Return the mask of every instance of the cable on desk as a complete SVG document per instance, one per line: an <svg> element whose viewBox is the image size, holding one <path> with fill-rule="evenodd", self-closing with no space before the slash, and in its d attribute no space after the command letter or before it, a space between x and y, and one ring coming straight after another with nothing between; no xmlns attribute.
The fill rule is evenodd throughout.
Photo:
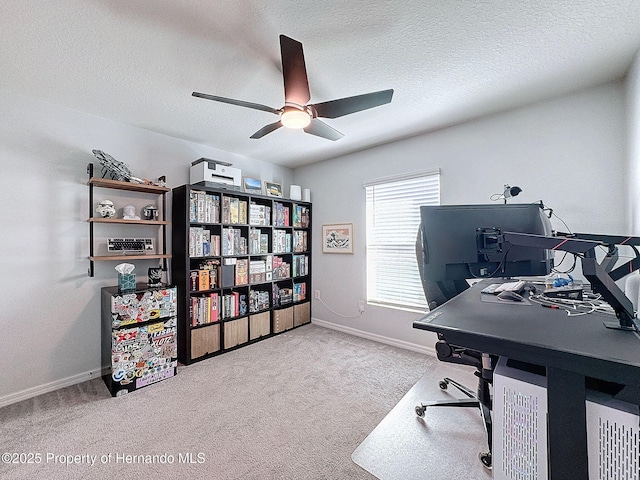
<svg viewBox="0 0 640 480"><path fill-rule="evenodd" d="M576 300L556 298L550 298L540 294L530 294L529 300L540 305L548 308L561 309L565 310L568 316L577 316L586 315L595 312L610 315L615 315L614 310L606 302L602 301L600 294L587 294L587 300Z"/></svg>

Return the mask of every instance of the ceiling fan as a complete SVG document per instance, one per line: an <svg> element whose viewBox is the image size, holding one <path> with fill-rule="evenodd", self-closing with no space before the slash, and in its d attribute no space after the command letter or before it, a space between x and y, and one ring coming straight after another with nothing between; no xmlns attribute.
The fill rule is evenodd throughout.
<svg viewBox="0 0 640 480"><path fill-rule="evenodd" d="M196 92L191 93L195 97L202 98L273 113L281 117L278 121L265 126L253 134L250 138L259 139L283 126L290 128L301 128L307 133L335 141L345 136L318 118L336 118L389 103L392 99L393 89L384 90L315 104L309 104L310 94L302 44L295 40L284 35L280 35L280 41L285 99L285 105L279 109L260 104Z"/></svg>

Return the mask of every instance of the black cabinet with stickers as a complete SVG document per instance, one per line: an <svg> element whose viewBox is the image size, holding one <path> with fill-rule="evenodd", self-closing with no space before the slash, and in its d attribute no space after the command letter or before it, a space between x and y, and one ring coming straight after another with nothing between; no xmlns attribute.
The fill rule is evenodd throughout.
<svg viewBox="0 0 640 480"><path fill-rule="evenodd" d="M177 373L177 296L175 287L160 287L150 288L140 283L135 291L127 292L119 292L118 287L102 287L102 360L103 378L112 396L119 396L172 377Z"/></svg>

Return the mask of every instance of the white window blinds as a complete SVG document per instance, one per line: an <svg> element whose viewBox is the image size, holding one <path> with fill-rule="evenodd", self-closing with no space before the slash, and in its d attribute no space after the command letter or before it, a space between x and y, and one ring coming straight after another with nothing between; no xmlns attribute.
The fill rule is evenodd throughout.
<svg viewBox="0 0 640 480"><path fill-rule="evenodd" d="M438 205L440 201L440 174L439 169L419 174L379 180L365 184L366 198L367 288L367 301L395 307L425 309L427 306L417 265L415 251L415 243L420 221L420 205Z"/></svg>

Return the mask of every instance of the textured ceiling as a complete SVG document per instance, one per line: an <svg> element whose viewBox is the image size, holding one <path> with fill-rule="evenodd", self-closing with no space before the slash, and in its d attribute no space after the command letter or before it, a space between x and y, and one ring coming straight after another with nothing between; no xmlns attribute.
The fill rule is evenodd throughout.
<svg viewBox="0 0 640 480"><path fill-rule="evenodd" d="M1 0L0 90L46 100L66 107L261 160L292 167L332 157L611 80L623 78L640 44L640 2L633 0L446 1L442 0L351 1L223 0L56 0ZM326 122L346 136L335 142L282 128L256 141L248 138L261 127L278 119L273 114L191 97L192 90L281 108L284 104L278 34L285 34L303 43L313 103L391 88L395 89L393 103Z"/></svg>

